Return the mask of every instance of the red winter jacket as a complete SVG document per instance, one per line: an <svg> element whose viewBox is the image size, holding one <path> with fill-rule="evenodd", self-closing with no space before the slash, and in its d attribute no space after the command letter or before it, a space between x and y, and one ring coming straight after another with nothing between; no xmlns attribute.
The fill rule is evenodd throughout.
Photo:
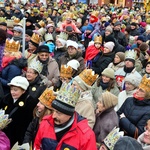
<svg viewBox="0 0 150 150"><path fill-rule="evenodd" d="M54 122L52 116L52 115L44 117L44 118L40 124L40 126L35 139L34 146L34 150L41 150L39 149L46 150L61 150L67 148L65 149L74 150L97 150L96 146L96 142L94 133L90 127L88 125L87 120L83 118L76 113L75 112L75 116L74 121L71 128L69 130L62 138L58 143L57 141L54 129Z"/></svg>

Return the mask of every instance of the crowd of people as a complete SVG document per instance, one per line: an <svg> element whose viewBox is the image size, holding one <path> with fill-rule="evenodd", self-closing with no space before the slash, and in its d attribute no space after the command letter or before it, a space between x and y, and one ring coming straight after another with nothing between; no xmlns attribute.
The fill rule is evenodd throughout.
<svg viewBox="0 0 150 150"><path fill-rule="evenodd" d="M49 2L45 5L41 3L32 3L28 2L24 5L20 2L16 4L13 2L5 2L4 7L0 7L0 110L0 141L0 149L7 150L20 148L29 150L31 148L35 150L58 150L62 149L69 150L124 150L128 149L133 150L148 150L150 147L150 15L149 0L144 7L135 7L129 8L106 3L103 6L88 4L65 2Z"/></svg>

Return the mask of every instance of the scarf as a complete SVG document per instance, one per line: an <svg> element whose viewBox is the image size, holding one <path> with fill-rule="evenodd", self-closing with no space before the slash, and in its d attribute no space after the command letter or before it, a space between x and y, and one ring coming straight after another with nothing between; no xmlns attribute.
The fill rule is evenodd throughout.
<svg viewBox="0 0 150 150"><path fill-rule="evenodd" d="M49 57L46 61L42 61L38 56L38 60L43 64L43 68L41 74L45 76L46 76L50 73L48 71L48 67Z"/></svg>
<svg viewBox="0 0 150 150"><path fill-rule="evenodd" d="M132 71L135 67L127 68L125 65L124 67L124 71L127 73L131 73Z"/></svg>
<svg viewBox="0 0 150 150"><path fill-rule="evenodd" d="M136 92L135 94L134 92L133 97L140 101L144 100L144 98L142 97L137 97Z"/></svg>
<svg viewBox="0 0 150 150"><path fill-rule="evenodd" d="M108 88L109 83L104 83L101 79L100 84L100 85L102 88L104 90Z"/></svg>
<svg viewBox="0 0 150 150"><path fill-rule="evenodd" d="M2 68L5 68L7 65L8 67L8 65L11 61L15 59L15 57L13 56L8 56L10 57L4 56L3 55L2 61L2 65L1 63Z"/></svg>

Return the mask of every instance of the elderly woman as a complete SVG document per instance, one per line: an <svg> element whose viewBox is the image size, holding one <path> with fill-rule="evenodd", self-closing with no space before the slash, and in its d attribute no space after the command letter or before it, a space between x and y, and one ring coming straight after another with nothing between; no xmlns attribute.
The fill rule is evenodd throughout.
<svg viewBox="0 0 150 150"><path fill-rule="evenodd" d="M145 74L138 88L135 92L132 97L127 98L121 107L117 112L119 119L119 125L122 131L124 131L126 135L136 138L142 133L144 132L144 127L148 119L150 119L150 82L150 78L147 78Z"/></svg>
<svg viewBox="0 0 150 150"><path fill-rule="evenodd" d="M32 120L33 112L33 110L38 102L38 101L32 98L27 91L27 89L29 85L29 83L25 77L17 76L15 77L14 77L8 85L10 86L10 94L6 95L2 101L0 101L0 108L5 109L5 111L8 115L9 113L9 118L12 118L13 121L8 125L8 127L3 130L10 140L11 144L11 148L18 140L20 146L21 143L22 145L24 135L27 128L29 124Z"/></svg>
<svg viewBox="0 0 150 150"><path fill-rule="evenodd" d="M140 135L137 140L142 146L143 150L149 150L150 148L150 120L148 120L145 127L145 132Z"/></svg>
<svg viewBox="0 0 150 150"><path fill-rule="evenodd" d="M110 68L106 68L102 73L102 75L100 76L92 87L92 91L93 99L96 105L96 102L97 104L99 98L103 92L108 91L113 94L117 96L118 96L119 92L120 92L117 86L116 87L115 79L114 70Z"/></svg>
<svg viewBox="0 0 150 150"><path fill-rule="evenodd" d="M116 96L107 91L103 93L101 94L103 95L101 95L97 104L97 110L96 121L94 127L94 129L93 129L95 133L96 138L96 142L98 143L102 143L102 142L109 133L113 128L118 126L118 118L116 112L114 110L114 106L117 104L118 100Z"/></svg>
<svg viewBox="0 0 150 150"><path fill-rule="evenodd" d="M125 77L124 82L125 80L125 90L121 91L118 96L118 103L115 108L116 111L119 110L119 109L127 98L129 97L133 97L133 93L135 92L141 81L142 80L138 80L140 79L138 78L133 74L128 75L130 76Z"/></svg>
<svg viewBox="0 0 150 150"><path fill-rule="evenodd" d="M38 99L40 95L41 95L48 85L46 84L48 84L48 80L47 77L44 76L40 74L43 68L42 62L41 64L40 61L32 60L29 65L26 73L26 77L29 83L29 88L28 88L30 96L31 96L35 99Z"/></svg>
<svg viewBox="0 0 150 150"><path fill-rule="evenodd" d="M81 93L80 92L80 96L77 103L75 107L75 109L81 116L85 117L88 121L89 126L90 126L92 129L95 123L95 119L94 102L92 100L91 85L94 83L98 76L98 75L93 73L91 69L85 69L85 70L81 72L81 73L73 79L72 87L73 86L77 89L79 89ZM92 79L90 80L87 79Z"/></svg>

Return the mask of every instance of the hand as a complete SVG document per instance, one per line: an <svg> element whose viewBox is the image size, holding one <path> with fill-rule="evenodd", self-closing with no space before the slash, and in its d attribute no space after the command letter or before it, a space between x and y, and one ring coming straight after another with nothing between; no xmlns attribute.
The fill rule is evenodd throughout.
<svg viewBox="0 0 150 150"><path fill-rule="evenodd" d="M126 117L124 113L123 112L120 116L120 119L124 118L125 117Z"/></svg>
<svg viewBox="0 0 150 150"><path fill-rule="evenodd" d="M90 36L89 34L88 38L92 38L91 34Z"/></svg>

